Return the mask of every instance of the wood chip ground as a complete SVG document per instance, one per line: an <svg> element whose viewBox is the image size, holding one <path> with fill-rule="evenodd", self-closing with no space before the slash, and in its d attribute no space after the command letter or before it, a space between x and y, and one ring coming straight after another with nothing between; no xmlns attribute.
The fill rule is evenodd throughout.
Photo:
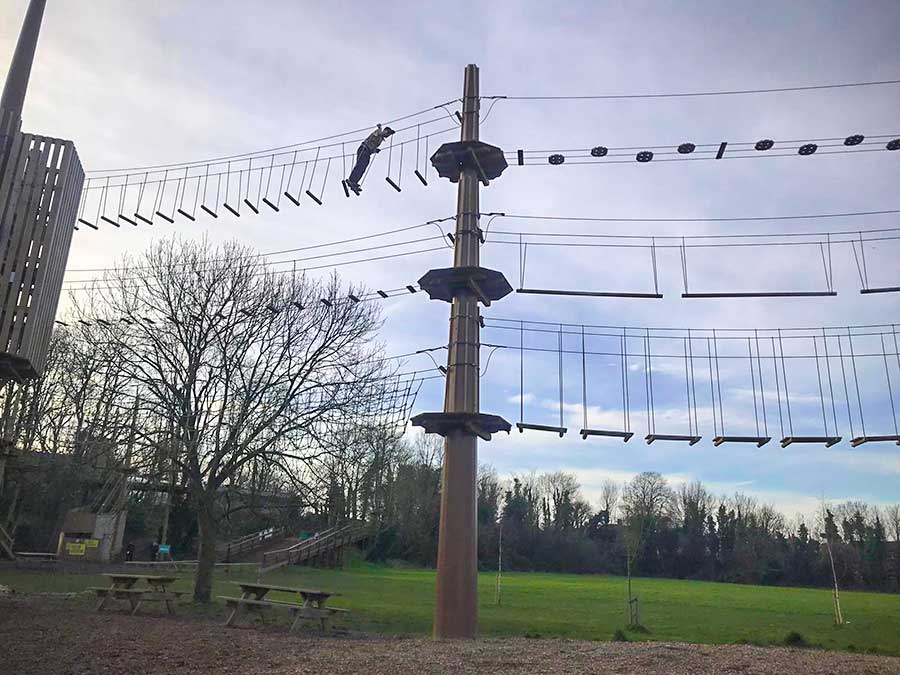
<svg viewBox="0 0 900 675"><path fill-rule="evenodd" d="M862 674L881 675L900 674L900 658L824 651L744 646L711 646L665 643L621 643L519 638L489 639L466 642L434 642L423 637L407 638L372 636L321 637L313 633L291 634L282 626L225 629L219 621L180 616L130 616L114 613L95 614L77 602L33 597L0 597L0 672L21 674L42 673L88 674L111 673L177 674L190 673L293 674L297 673L391 675L446 673L461 674L639 674L844 675Z"/></svg>

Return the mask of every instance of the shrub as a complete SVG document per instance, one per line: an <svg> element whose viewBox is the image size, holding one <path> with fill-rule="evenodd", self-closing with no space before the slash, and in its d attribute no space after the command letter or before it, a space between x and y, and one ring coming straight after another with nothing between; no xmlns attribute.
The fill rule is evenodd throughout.
<svg viewBox="0 0 900 675"><path fill-rule="evenodd" d="M808 643L802 634L796 631L791 631L784 637L784 644L792 647L803 648L808 646Z"/></svg>
<svg viewBox="0 0 900 675"><path fill-rule="evenodd" d="M614 642L628 642L629 640L627 636L624 631L620 629L616 629L613 635L612 640Z"/></svg>

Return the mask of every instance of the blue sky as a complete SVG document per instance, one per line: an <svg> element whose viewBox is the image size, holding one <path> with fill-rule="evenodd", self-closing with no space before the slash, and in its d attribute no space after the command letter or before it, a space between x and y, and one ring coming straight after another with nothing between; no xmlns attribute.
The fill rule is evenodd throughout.
<svg viewBox="0 0 900 675"><path fill-rule="evenodd" d="M24 129L75 140L86 169L184 161L277 146L365 126L460 97L465 64L480 65L482 94L600 94L756 88L900 78L900 5L894 2L756 2L421 3L175 2L49 2L24 115ZM482 210L543 215L638 218L706 218L897 209L898 152L863 155L641 165L512 167L482 193ZM899 133L900 85L826 91L704 98L548 102L500 101L483 126L482 139L508 150L751 141L761 138L799 139ZM781 507L789 514L813 511L820 498L897 501L900 449L892 445L850 447L712 445L704 410L699 412L704 441L695 446L612 442L518 432L480 445L480 459L506 474L563 469L576 472L590 498L606 476L624 480L640 470L659 470L674 480L701 479L717 491L743 490ZM615 300L510 296L485 312L485 316L580 324L712 328L831 326L900 321L897 296L861 296L850 249L834 249L835 299L682 300L678 252L660 251L659 268L664 300ZM361 198L345 200L336 179L326 184L325 203L245 218L75 233L70 268L101 267L173 230L187 237L236 238L264 252L357 236L452 215L456 186L434 179L427 188L417 185L408 164L400 195L384 183L382 155ZM767 250L698 256L690 268L696 288L819 287L818 251ZM530 249L527 277L531 285L645 290L651 282L647 263L622 250ZM656 235L843 230L896 226L896 215L829 221L630 223L563 224L565 231ZM394 355L446 343L447 306L418 295L384 301L386 351ZM451 264L448 251L342 268L343 278L375 288L413 284L427 269ZM519 356L510 349L496 352L482 387L482 408L518 420ZM552 424L558 402L555 354L527 355L526 396L529 420ZM682 424L683 381L661 361L656 403L665 421ZM593 414L618 416L618 392L601 381L619 372L599 357L591 368ZM749 419L746 375L728 368L723 380L726 421ZM0 63L7 64L27 2L8 0L0 8ZM869 251L872 272L884 285L900 284L899 247L887 242ZM568 426L580 423L580 362L567 356L565 398ZM481 262L518 280L516 247L485 246ZM888 424L885 390L876 391L874 370L865 393L871 416ZM443 384L435 379L422 388L418 410L440 410ZM799 397L818 394L813 373L797 371L790 382ZM547 231L563 225L498 219L493 227ZM647 431L637 409L632 422L639 436ZM421 356L406 363L410 369L431 364ZM894 397L900 403L900 372L895 370Z"/></svg>

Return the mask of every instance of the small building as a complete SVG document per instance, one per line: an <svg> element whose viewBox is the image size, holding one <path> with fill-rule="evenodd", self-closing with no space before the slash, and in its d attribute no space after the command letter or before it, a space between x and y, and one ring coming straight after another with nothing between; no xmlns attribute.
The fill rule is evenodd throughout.
<svg viewBox="0 0 900 675"><path fill-rule="evenodd" d="M57 556L62 559L102 562L109 562L118 557L122 550L127 513L126 509L116 512L95 514L84 510L73 509L66 513L62 530L59 536Z"/></svg>

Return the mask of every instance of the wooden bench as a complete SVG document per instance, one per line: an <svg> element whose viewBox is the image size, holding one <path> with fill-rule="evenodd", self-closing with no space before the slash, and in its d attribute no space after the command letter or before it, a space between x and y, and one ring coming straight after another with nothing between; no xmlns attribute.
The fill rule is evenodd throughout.
<svg viewBox="0 0 900 675"><path fill-rule="evenodd" d="M323 632L331 627L331 619L336 615L349 613L348 609L327 607L317 607L287 601L269 600L227 596L218 596L219 599L224 601L227 607L232 610L226 621L226 626L233 626L238 613L242 609L253 611L259 615L262 622L265 623L265 615L264 610L271 609L286 609L294 617L290 629L294 630L303 620L317 620L320 624L320 628Z"/></svg>
<svg viewBox="0 0 900 675"><path fill-rule="evenodd" d="M113 581L110 587L91 587L86 589L95 593L98 598L96 609L99 612L110 598L118 600L127 600L131 608L131 615L135 614L143 602L164 602L169 614L174 614L173 601L177 601L186 592L169 590L168 585L175 581L175 577L140 575L104 574ZM146 586L136 587L137 581L146 581Z"/></svg>

